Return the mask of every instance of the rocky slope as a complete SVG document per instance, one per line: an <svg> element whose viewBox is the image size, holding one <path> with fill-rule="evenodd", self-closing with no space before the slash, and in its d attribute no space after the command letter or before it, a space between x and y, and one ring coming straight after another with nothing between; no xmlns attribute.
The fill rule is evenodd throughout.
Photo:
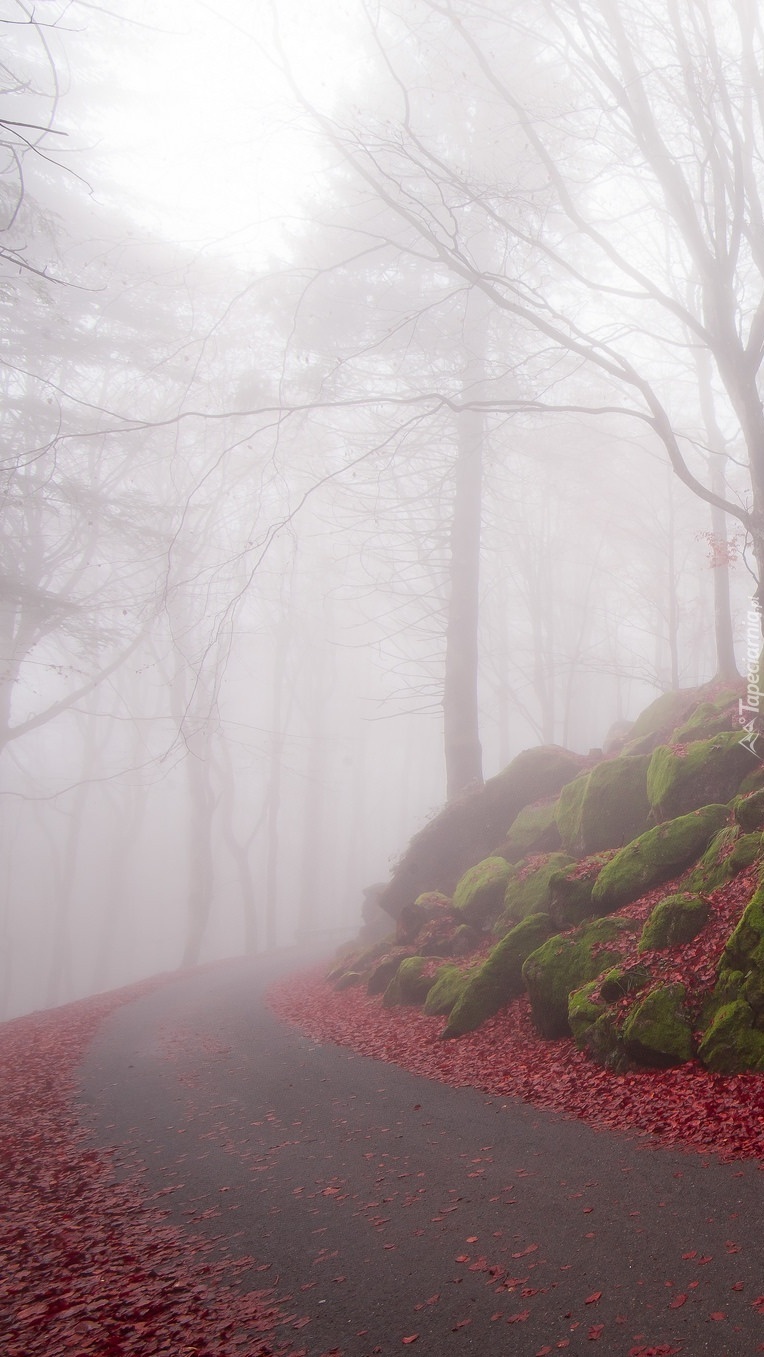
<svg viewBox="0 0 764 1357"><path fill-rule="evenodd" d="M526 751L479 792L450 805L413 840L380 900L395 922L395 932L380 940L346 948L329 975L338 991L362 986L370 994L381 994L383 1007L414 1005L443 1018L442 1038L455 1039L479 1028L515 999L529 1000L532 1023L541 1038L571 1037L590 1060L612 1071L698 1064L717 1074L764 1071L764 768L745 743L738 719L738 691L705 689L666 694L644 711L619 749L600 759L549 747Z"/></svg>

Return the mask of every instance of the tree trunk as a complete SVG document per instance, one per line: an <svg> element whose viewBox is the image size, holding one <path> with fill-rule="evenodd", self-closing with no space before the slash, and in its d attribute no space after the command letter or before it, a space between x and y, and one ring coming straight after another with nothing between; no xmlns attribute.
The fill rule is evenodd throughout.
<svg viewBox="0 0 764 1357"><path fill-rule="evenodd" d="M450 588L447 620L443 704L447 799L452 800L469 788L483 784L482 752L479 734L478 689L478 659L479 594L482 500L484 418L480 411L464 408L457 415L457 455L455 471L455 496L450 538ZM475 398L484 377L486 326L483 302L478 299L482 309L475 326L477 342L468 357L462 389L463 399Z"/></svg>

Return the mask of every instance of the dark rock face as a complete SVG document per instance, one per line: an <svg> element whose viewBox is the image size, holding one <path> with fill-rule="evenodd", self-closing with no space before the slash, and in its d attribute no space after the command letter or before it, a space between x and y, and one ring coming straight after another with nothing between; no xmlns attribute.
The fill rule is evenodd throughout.
<svg viewBox="0 0 764 1357"><path fill-rule="evenodd" d="M378 900L381 907L396 920L406 905L413 903L422 892L437 890L450 896L467 869L489 856L505 839L511 825L523 807L548 796L553 796L568 782L580 773L587 763L584 757L554 746L544 746L524 751L501 773L487 782L484 787L450 803L414 837L393 872L392 878Z"/></svg>

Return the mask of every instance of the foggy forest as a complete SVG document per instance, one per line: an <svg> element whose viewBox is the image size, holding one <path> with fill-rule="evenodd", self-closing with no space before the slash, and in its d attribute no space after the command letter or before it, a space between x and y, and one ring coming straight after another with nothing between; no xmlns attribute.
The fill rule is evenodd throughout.
<svg viewBox="0 0 764 1357"><path fill-rule="evenodd" d="M764 347L764 21L755 0L488 0L270 0L168 3L7 0L2 9L0 306L2 310L2 889L0 895L0 1017L57 1005L165 971L356 930L366 887L385 880L409 838L441 809L534 745L554 744L585 755L662 692L743 674L747 631L764 559L764 421L759 386Z"/></svg>

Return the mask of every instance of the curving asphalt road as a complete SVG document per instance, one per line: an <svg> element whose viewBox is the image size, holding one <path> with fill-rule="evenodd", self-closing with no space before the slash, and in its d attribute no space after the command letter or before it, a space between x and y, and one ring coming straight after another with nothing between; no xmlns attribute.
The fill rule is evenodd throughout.
<svg viewBox="0 0 764 1357"><path fill-rule="evenodd" d="M400 1354L408 1337L416 1357L473 1354L488 1357L534 1357L539 1351L578 1357L680 1352L688 1357L746 1357L764 1351L764 1177L755 1163L725 1165L693 1154L651 1148L642 1140L608 1134L523 1105L429 1081L334 1046L321 1046L276 1020L262 1001L267 984L301 960L284 954L277 961L233 962L179 976L117 1011L104 1023L80 1070L86 1121L96 1140L145 1165L150 1191L166 1190L171 1219L220 1239L218 1248L236 1257L250 1253L265 1270L241 1281L247 1290L273 1284L291 1312L308 1322L284 1334L311 1357L337 1350L347 1357Z"/></svg>

